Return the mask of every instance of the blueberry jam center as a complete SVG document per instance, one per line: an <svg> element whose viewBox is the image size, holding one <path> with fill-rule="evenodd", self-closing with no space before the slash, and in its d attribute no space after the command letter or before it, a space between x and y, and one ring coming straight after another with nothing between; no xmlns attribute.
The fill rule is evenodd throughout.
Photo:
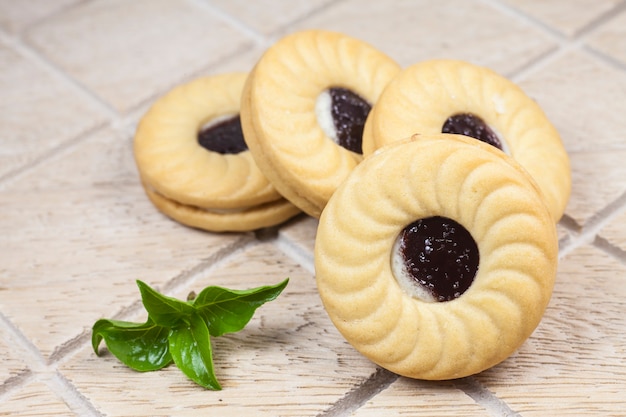
<svg viewBox="0 0 626 417"><path fill-rule="evenodd" d="M334 87L329 89L329 93L331 97L331 113L339 145L353 152L362 154L362 139L365 122L368 115L371 109L371 105L357 94L347 89Z"/></svg>
<svg viewBox="0 0 626 417"><path fill-rule="evenodd" d="M503 150L502 143L497 135L481 118L475 115L467 113L460 114L454 115L447 119L442 128L442 133L448 133L465 135L482 141L496 147L501 150Z"/></svg>
<svg viewBox="0 0 626 417"><path fill-rule="evenodd" d="M248 149L244 139L239 115L237 115L212 125L198 132L198 143L207 150L216 152L222 154L236 154L244 151Z"/></svg>
<svg viewBox="0 0 626 417"><path fill-rule="evenodd" d="M470 287L478 270L479 260L479 251L475 241L467 229L454 220L439 216L434 216L415 221L403 229L400 236L400 251L406 267L406 271L414 281L430 292L436 301L450 301L459 297Z"/></svg>

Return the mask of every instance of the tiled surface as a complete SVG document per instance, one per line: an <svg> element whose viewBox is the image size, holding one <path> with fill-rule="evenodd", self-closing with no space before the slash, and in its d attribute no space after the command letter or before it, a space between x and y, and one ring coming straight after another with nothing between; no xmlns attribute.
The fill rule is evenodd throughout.
<svg viewBox="0 0 626 417"><path fill-rule="evenodd" d="M626 139L626 58L624 46L625 0L527 1L510 0L272 1L171 0L117 1L57 0L0 1L0 266L0 415L242 415L339 416L419 415L468 416L623 415L626 363L623 280L626 276ZM315 291L313 256L317 220L301 216L279 227L276 233L213 234L188 229L168 220L150 205L141 188L132 156L132 135L137 121L153 100L174 85L201 75L251 68L265 47L286 33L305 28L335 29L370 42L404 65L434 57L460 58L491 67L515 80L542 106L561 133L572 162L573 193L559 229L562 254L554 297L538 330L509 360L482 374L450 382L412 381L381 370L355 352L330 324ZM89 345L90 326L100 317L136 319L142 315L135 280L141 279L178 298L210 284L244 288L275 282L289 276L292 280L282 296L261 308L243 332L214 339L216 369L225 390L212 393L190 383L175 366L155 373L134 373L107 354L97 358Z"/></svg>

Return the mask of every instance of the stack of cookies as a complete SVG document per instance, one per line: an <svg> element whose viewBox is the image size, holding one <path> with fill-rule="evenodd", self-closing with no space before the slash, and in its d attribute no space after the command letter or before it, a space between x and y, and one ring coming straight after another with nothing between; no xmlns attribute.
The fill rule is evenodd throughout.
<svg viewBox="0 0 626 417"><path fill-rule="evenodd" d="M335 326L357 350L380 366L402 375L423 379L453 379L477 373L506 359L529 337L539 323L551 296L556 272L558 249L555 223L561 218L569 197L571 180L568 157L558 134L539 106L512 82L490 70L465 62L450 60L424 61L403 69L389 57L364 42L339 33L314 30L290 34L269 47L249 74L229 74L199 79L178 87L156 102L139 124L135 140L135 158L148 197L162 212L183 224L212 231L242 231L280 224L301 211L320 220L315 245L316 278L322 302Z"/></svg>

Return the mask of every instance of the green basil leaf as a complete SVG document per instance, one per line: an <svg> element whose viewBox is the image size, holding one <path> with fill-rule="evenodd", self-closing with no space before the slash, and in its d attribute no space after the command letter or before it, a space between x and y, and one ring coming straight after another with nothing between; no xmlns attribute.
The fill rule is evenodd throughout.
<svg viewBox="0 0 626 417"><path fill-rule="evenodd" d="M288 278L280 283L272 286L263 286L246 290L233 290L215 286L205 288L197 296L192 304L206 322L211 336L217 337L225 333L238 332L249 322L257 308L269 301L273 300L281 293L288 283Z"/></svg>
<svg viewBox="0 0 626 417"><path fill-rule="evenodd" d="M157 324L163 326L172 327L178 325L183 320L187 318L194 313L195 309L190 303L160 294L143 282L138 280L137 284L140 290L143 304L152 320Z"/></svg>
<svg viewBox="0 0 626 417"><path fill-rule="evenodd" d="M158 325L149 319L146 323L135 323L115 320L99 319L92 328L92 346L97 355L100 343L104 339L109 351L127 366L138 371L151 371L160 369L172 362L169 350L168 337L169 329Z"/></svg>
<svg viewBox="0 0 626 417"><path fill-rule="evenodd" d="M172 329L169 338L169 348L174 362L179 369L192 380L203 387L214 390L221 390L221 387L215 376L214 372L212 356L212 350L209 332L206 323L199 315L195 314L189 317L189 323Z"/></svg>

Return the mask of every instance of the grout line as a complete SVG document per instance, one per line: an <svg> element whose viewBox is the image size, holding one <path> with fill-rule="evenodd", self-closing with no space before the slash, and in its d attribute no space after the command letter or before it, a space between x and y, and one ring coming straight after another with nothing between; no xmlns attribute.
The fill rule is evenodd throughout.
<svg viewBox="0 0 626 417"><path fill-rule="evenodd" d="M592 244L597 248L608 254L622 263L626 265L626 252L620 248L612 244L606 239L600 236L596 236Z"/></svg>
<svg viewBox="0 0 626 417"><path fill-rule="evenodd" d="M269 39L232 15L228 13L219 7L212 4L206 0L195 0L196 5L203 8L241 32L243 33L254 41L256 45L263 47L268 46Z"/></svg>
<svg viewBox="0 0 626 417"><path fill-rule="evenodd" d="M50 75L63 82L75 93L95 106L111 120L115 121L120 117L114 108L77 80L68 75L63 69L58 67L43 54L34 47L25 42L20 38L0 36L0 40L4 41L25 58L36 64Z"/></svg>
<svg viewBox="0 0 626 417"><path fill-rule="evenodd" d="M348 416L361 407L369 400L387 388L400 377L396 374L381 368L379 368L359 385L349 391L329 408L317 415L317 417L331 417Z"/></svg>
<svg viewBox="0 0 626 417"><path fill-rule="evenodd" d="M592 46L593 45L585 44L580 49L594 59L612 67L622 72L626 72L626 64L618 59L599 50Z"/></svg>
<svg viewBox="0 0 626 417"><path fill-rule="evenodd" d="M558 30L540 20L533 17L522 10L508 4L503 3L498 0L480 0L485 4L518 21L538 29L556 43L560 45L566 43L568 39L567 36Z"/></svg>
<svg viewBox="0 0 626 417"><path fill-rule="evenodd" d="M559 258L565 257L575 249L585 244L593 244L597 237L598 232L607 224L620 214L621 214L623 208L626 207L626 191L615 200L597 212L580 228L580 232L575 236L574 235L564 247L559 250Z"/></svg>
<svg viewBox="0 0 626 417"><path fill-rule="evenodd" d="M20 35L34 27L38 26L50 20L54 20L58 16L62 15L77 8L92 0L78 0L74 3L62 5L56 9L51 12L32 21L28 22L28 24L15 32Z"/></svg>
<svg viewBox="0 0 626 417"><path fill-rule="evenodd" d="M17 349L21 354L19 355L21 359L23 359L27 367L36 373L47 368L45 359L37 347L31 342L29 338L25 335L0 311L0 328L4 329L9 335L11 346Z"/></svg>
<svg viewBox="0 0 626 417"><path fill-rule="evenodd" d="M14 391L18 390L29 382L34 379L35 373L29 369L25 369L15 375L10 377L1 383L0 388L0 403L3 398L10 395Z"/></svg>
<svg viewBox="0 0 626 417"><path fill-rule="evenodd" d="M168 281L160 287L154 288L166 295L176 291L185 286L191 286L202 275L208 274L230 260L231 258L248 249L259 244L252 234L244 234L231 244L224 247L208 257L189 270L182 272Z"/></svg>
<svg viewBox="0 0 626 417"><path fill-rule="evenodd" d="M301 266L308 272L314 276L315 274L314 255L305 250L292 242L288 239L281 235L275 240L275 244L283 253L296 262Z"/></svg>
<svg viewBox="0 0 626 417"><path fill-rule="evenodd" d="M612 8L597 16L593 19L586 25L575 31L573 36L574 38L584 40L592 34L602 26L626 9L626 1L622 1L622 3L618 4Z"/></svg>
<svg viewBox="0 0 626 417"><path fill-rule="evenodd" d="M73 148L84 141L89 137L105 128L108 124L108 122L104 121L96 124L75 135L75 136L60 143L57 146L47 149L45 153L41 154L19 166L5 173L0 175L0 189L2 189L25 173L33 169Z"/></svg>
<svg viewBox="0 0 626 417"><path fill-rule="evenodd" d="M498 417L520 417L521 415L510 408L503 400L499 398L485 387L473 377L467 377L455 381L453 385L457 388L461 390L478 404L484 408L491 416Z"/></svg>
<svg viewBox="0 0 626 417"><path fill-rule="evenodd" d="M82 395L73 384L57 371L46 381L46 385L60 398L61 398L68 407L79 416L89 416L100 417L104 415L97 411L91 401Z"/></svg>

